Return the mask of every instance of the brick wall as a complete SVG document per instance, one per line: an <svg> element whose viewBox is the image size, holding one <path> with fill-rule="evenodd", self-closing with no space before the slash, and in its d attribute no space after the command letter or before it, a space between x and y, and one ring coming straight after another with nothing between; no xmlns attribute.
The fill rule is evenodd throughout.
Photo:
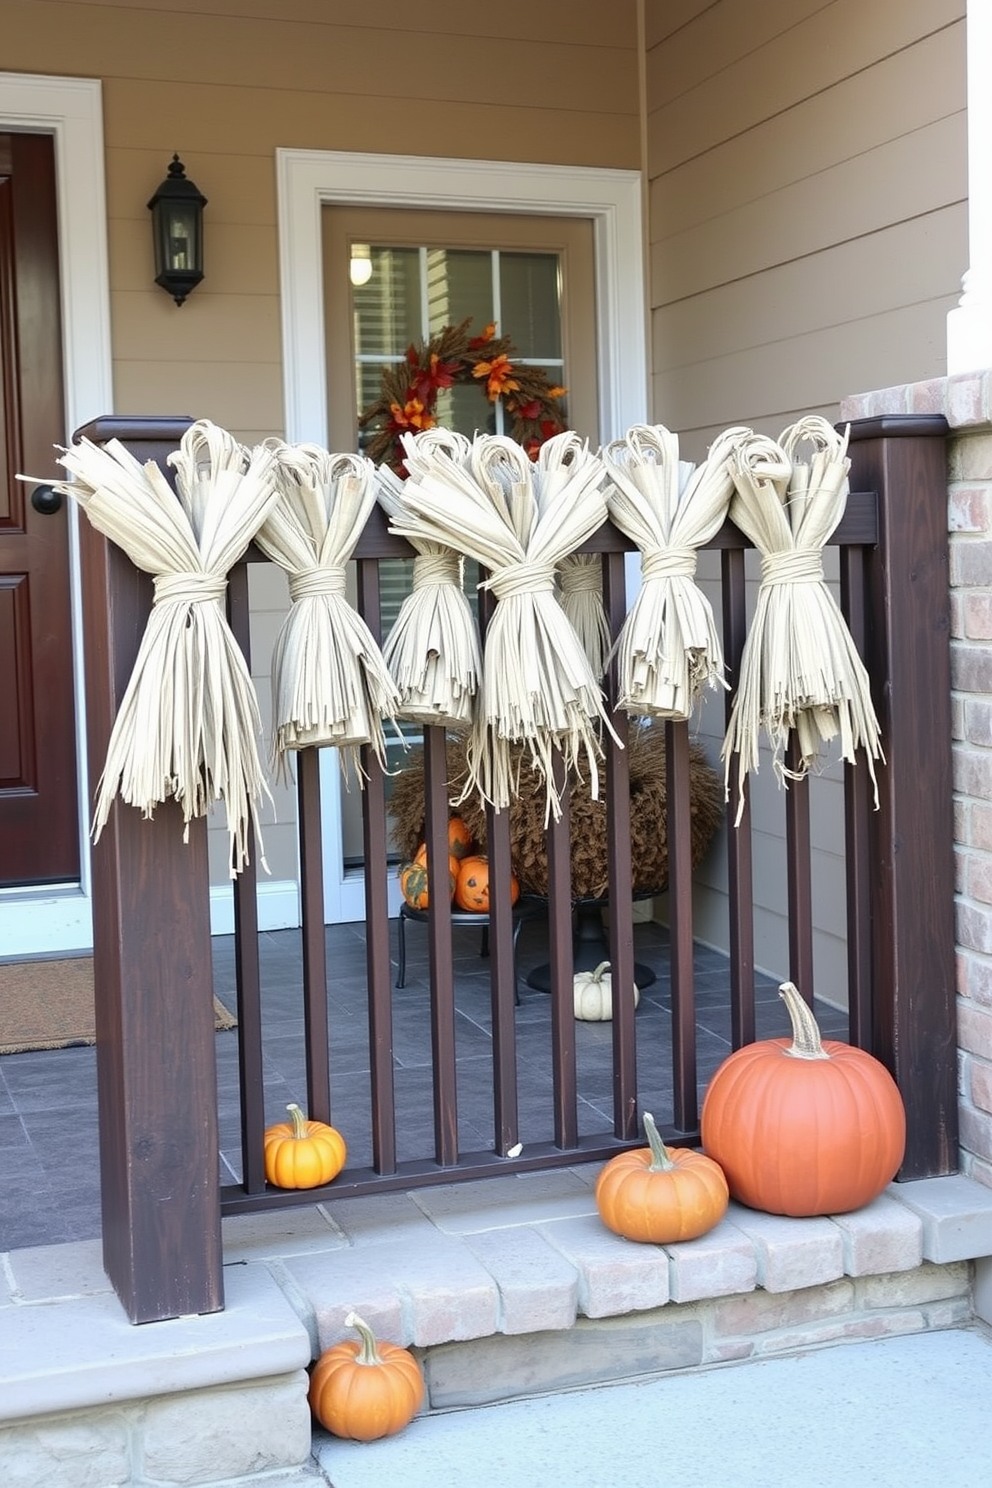
<svg viewBox="0 0 992 1488"><path fill-rule="evenodd" d="M944 413L952 429L948 447L948 505L954 793L959 1079L960 1170L992 1188L992 375L991 371L890 388L850 398L841 405L842 419L897 413Z"/></svg>

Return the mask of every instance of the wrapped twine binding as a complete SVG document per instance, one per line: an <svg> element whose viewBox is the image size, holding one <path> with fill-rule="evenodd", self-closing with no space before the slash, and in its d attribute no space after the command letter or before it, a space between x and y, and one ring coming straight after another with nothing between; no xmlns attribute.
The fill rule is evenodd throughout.
<svg viewBox="0 0 992 1488"><path fill-rule="evenodd" d="M99 840L116 794L149 818L165 799L174 797L182 810L186 830L218 800L225 801L232 877L248 863L248 824L254 825L264 866L256 809L266 788L257 743L262 733L255 692L241 651L226 620L224 606L227 572L243 553L277 498L269 453L252 457L230 434L203 420L190 426L169 461L176 471L176 493L154 461L142 465L116 440L102 448L84 439L58 457L74 479L56 487L77 501L93 526L124 550L136 567L154 576L154 603L113 727L95 804L92 838Z"/></svg>
<svg viewBox="0 0 992 1488"><path fill-rule="evenodd" d="M773 766L780 780L803 777L815 763L823 743L838 738L841 758L853 763L858 746L864 749L878 805L874 761L881 757L880 732L871 699L869 679L842 615L824 580L822 550L844 513L848 490L847 431L841 437L825 419L812 415L787 428L778 442L752 432L736 442L731 463L735 487L729 516L761 553L761 584L742 659L740 680L722 750L728 784L734 753L742 793L737 822L743 809L743 785L748 772L758 768L760 733L763 728L773 749ZM790 769L784 759L791 732L795 730L798 764Z"/></svg>

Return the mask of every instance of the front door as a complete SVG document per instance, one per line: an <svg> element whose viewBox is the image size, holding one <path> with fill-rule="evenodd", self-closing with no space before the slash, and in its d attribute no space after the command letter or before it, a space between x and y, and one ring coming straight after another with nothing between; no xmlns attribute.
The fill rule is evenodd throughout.
<svg viewBox="0 0 992 1488"><path fill-rule="evenodd" d="M79 880L80 859L75 720L73 690L67 508L64 503L54 512L34 508L31 488L14 478L20 472L53 480L60 473L52 448L64 438L58 243L53 139L50 135L0 134L0 624L0 673L4 695L0 711L0 889Z"/></svg>

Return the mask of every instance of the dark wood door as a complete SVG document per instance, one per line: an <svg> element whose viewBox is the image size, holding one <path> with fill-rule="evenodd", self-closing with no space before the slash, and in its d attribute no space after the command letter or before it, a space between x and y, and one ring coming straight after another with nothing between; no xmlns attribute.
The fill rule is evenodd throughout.
<svg viewBox="0 0 992 1488"><path fill-rule="evenodd" d="M76 775L76 732L73 694L67 503L51 515L32 506L32 488L14 479L17 472L55 479L60 474L52 448L65 440L61 346L58 243L53 139L43 135L0 134L0 547L0 877L0 886L71 881L79 877L79 834Z"/></svg>

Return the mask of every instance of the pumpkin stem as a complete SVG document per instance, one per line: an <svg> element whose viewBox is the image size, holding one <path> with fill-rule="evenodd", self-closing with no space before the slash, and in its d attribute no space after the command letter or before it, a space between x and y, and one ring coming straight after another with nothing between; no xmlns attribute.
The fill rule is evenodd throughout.
<svg viewBox="0 0 992 1488"><path fill-rule="evenodd" d="M793 1043L785 1052L788 1056L800 1059L813 1060L829 1059L830 1055L823 1049L819 1029L811 1010L800 994L794 983L785 981L780 987L779 992L786 1004L792 1025Z"/></svg>
<svg viewBox="0 0 992 1488"><path fill-rule="evenodd" d="M290 1103L286 1108L290 1115L293 1127L292 1137L294 1140L307 1138L309 1134L307 1118L298 1104Z"/></svg>
<svg viewBox="0 0 992 1488"><path fill-rule="evenodd" d="M648 1171L671 1170L675 1165L658 1131L652 1114L645 1112L643 1116L643 1125L649 1144L652 1156L652 1161Z"/></svg>
<svg viewBox="0 0 992 1488"><path fill-rule="evenodd" d="M590 980L596 983L600 983L604 975L610 968L610 960L605 960L598 965L590 974Z"/></svg>
<svg viewBox="0 0 992 1488"><path fill-rule="evenodd" d="M354 1362L363 1365L381 1365L383 1361L378 1353L376 1339L370 1327L354 1312L349 1312L345 1320L346 1327L354 1328L359 1334L361 1339L361 1349Z"/></svg>

